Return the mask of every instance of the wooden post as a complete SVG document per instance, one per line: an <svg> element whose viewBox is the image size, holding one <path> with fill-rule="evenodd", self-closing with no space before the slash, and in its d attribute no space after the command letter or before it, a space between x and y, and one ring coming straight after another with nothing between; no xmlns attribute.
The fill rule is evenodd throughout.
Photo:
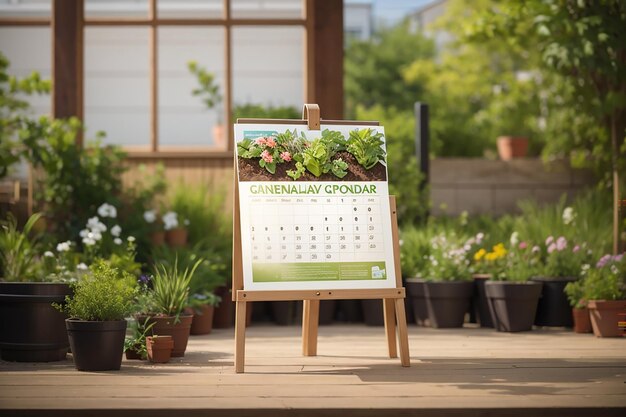
<svg viewBox="0 0 626 417"><path fill-rule="evenodd" d="M384 322L387 339L389 358L397 358L396 333L396 317L394 299L383 299Z"/></svg>
<svg viewBox="0 0 626 417"><path fill-rule="evenodd" d="M320 300L303 300L303 317L302 332L303 356L317 356L317 343L319 319L319 312Z"/></svg>
<svg viewBox="0 0 626 417"><path fill-rule="evenodd" d="M236 373L243 373L245 364L245 342L246 320L246 301L237 301L236 304L235 345L235 369Z"/></svg>

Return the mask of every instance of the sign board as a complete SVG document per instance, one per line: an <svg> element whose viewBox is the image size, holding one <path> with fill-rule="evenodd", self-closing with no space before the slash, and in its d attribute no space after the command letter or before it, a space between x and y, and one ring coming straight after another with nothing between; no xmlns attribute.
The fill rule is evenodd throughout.
<svg viewBox="0 0 626 417"><path fill-rule="evenodd" d="M236 124L234 130L237 162L243 278L244 290L354 289L395 288L396 284L387 175L385 139L383 126L327 124L322 121L319 130L309 130L306 125L254 123Z"/></svg>

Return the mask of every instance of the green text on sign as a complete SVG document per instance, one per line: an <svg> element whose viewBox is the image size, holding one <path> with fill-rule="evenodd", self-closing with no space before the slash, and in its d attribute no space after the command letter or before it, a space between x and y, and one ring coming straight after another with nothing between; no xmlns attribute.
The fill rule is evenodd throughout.
<svg viewBox="0 0 626 417"><path fill-rule="evenodd" d="M341 262L323 263L255 263L252 265L254 282L283 282L316 281L359 280L381 280L386 278L386 269L385 262Z"/></svg>

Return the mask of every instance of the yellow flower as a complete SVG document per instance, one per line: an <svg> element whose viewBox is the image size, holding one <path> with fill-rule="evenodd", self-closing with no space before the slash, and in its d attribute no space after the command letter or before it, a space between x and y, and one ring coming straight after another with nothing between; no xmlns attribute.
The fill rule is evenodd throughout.
<svg viewBox="0 0 626 417"><path fill-rule="evenodd" d="M481 260L486 253L486 250L483 248L482 247L479 251L474 254L474 260L477 261Z"/></svg>

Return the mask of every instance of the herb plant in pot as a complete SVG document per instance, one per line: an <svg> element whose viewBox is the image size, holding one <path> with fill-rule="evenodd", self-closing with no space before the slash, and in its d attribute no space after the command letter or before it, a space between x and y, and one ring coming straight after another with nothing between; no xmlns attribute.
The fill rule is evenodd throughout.
<svg viewBox="0 0 626 417"><path fill-rule="evenodd" d="M121 366L125 335L127 324L125 318L133 312L135 299L138 287L135 278L130 274L112 267L103 260L98 260L91 266L91 273L87 274L73 286L74 294L66 297L66 305L55 305L58 309L67 313L69 317L66 321L67 330L76 368L81 371L96 371L119 370Z"/></svg>
<svg viewBox="0 0 626 417"><path fill-rule="evenodd" d="M126 337L124 344L124 350L127 360L143 360L147 359L146 335L151 330L153 323L147 323L148 319L142 323L135 319L131 323L131 335Z"/></svg>
<svg viewBox="0 0 626 417"><path fill-rule="evenodd" d="M624 332L619 323L624 321L624 314L626 314L626 254L613 255L605 255L599 260L595 267L588 271L584 281L584 298L588 300L588 305L593 332L598 337L616 337L623 336Z"/></svg>
<svg viewBox="0 0 626 417"><path fill-rule="evenodd" d="M492 279L485 283L485 290L494 326L497 331L514 332L527 331L532 329L538 302L543 283L529 280L535 275L539 264L539 255L523 242L509 252L502 243L495 245L490 252L484 251L483 255L478 257L478 261L486 263L486 270L491 271Z"/></svg>
<svg viewBox="0 0 626 417"><path fill-rule="evenodd" d="M70 276L63 274L48 274L45 267L46 262L52 263L52 258L61 257L70 247L68 241L58 245L58 255L48 250L42 260L38 256L39 247L36 238L31 237L34 225L41 218L41 214L34 214L28 220L22 230L18 230L16 219L11 216L1 224L0 241L0 262L1 266L0 297L0 346L2 360L26 362L43 362L65 360L69 345L65 324L66 315L53 308L51 302L62 303L71 292L69 284L62 282Z"/></svg>
<svg viewBox="0 0 626 417"><path fill-rule="evenodd" d="M572 309L573 326L575 333L591 333L592 329L589 312L587 306L587 302L584 297L584 278L567 283L564 290L567 295L569 301ZM583 266L583 270L588 269Z"/></svg>
<svg viewBox="0 0 626 417"><path fill-rule="evenodd" d="M431 326L437 328L451 328L463 326L465 315L468 310L473 291L473 285L466 246L453 235L446 236L442 234L432 239L429 260L428 275L424 285L426 305Z"/></svg>
<svg viewBox="0 0 626 417"><path fill-rule="evenodd" d="M178 266L178 258L173 265L161 263L156 266L154 275L152 279L152 287L143 296L150 298L149 309L149 315L139 315L135 318L141 321L148 319L148 323L153 323L152 335L167 335L172 336L174 343L172 357L180 357L184 356L188 341L193 315L184 313L188 298L190 282L202 259L198 260L191 268L187 267L181 271Z"/></svg>

